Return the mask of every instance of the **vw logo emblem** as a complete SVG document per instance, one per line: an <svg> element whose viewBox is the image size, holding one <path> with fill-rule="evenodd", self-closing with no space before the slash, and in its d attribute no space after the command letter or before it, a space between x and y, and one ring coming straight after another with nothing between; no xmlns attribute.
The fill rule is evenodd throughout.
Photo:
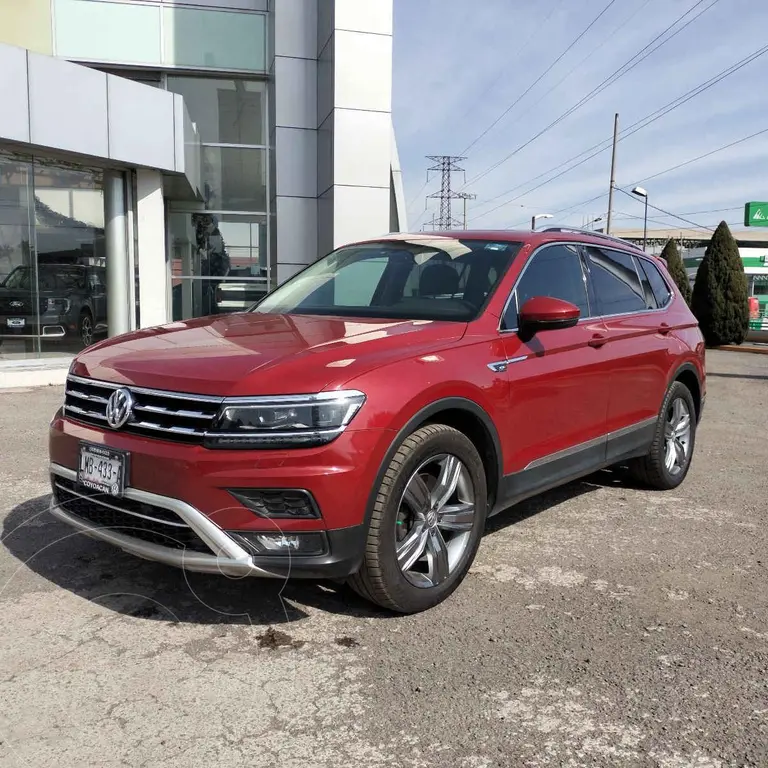
<svg viewBox="0 0 768 768"><path fill-rule="evenodd" d="M135 402L131 391L126 388L121 388L114 391L110 396L107 402L106 409L106 417L108 426L114 429L119 429L123 426L131 419Z"/></svg>

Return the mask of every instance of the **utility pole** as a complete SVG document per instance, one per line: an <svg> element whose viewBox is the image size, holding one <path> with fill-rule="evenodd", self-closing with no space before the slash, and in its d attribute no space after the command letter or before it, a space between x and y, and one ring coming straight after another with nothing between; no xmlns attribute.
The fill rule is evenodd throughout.
<svg viewBox="0 0 768 768"><path fill-rule="evenodd" d="M452 218L451 204L453 199L461 199L461 194L452 190L452 173L457 172L464 172L463 168L459 167L458 163L466 159L465 157L443 155L427 156L427 159L431 160L436 164L428 169L428 180L430 172L439 172L441 176L441 184L440 191L428 196L428 199L439 199L440 205L437 226L439 230L450 230L461 223Z"/></svg>
<svg viewBox="0 0 768 768"><path fill-rule="evenodd" d="M613 145L612 150L611 173L609 193L608 207L606 227L606 234L611 235L612 210L613 196L615 185L615 175L616 153L618 134L619 114L616 112L614 123Z"/></svg>
<svg viewBox="0 0 768 768"><path fill-rule="evenodd" d="M477 195L475 194L461 192L456 195L463 200L463 229L466 230L467 228L467 200L473 200L477 198Z"/></svg>

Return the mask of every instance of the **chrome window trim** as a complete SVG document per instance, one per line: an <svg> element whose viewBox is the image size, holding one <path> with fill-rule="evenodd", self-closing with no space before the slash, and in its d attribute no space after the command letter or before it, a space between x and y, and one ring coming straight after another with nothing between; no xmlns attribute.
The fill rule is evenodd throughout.
<svg viewBox="0 0 768 768"><path fill-rule="evenodd" d="M556 241L542 244L532 252L521 272L516 279L510 292L500 316L497 331L501 334L515 333L519 332L519 327L506 329L501 327L508 307L512 297L516 297L518 285L533 258L541 249L555 245L567 245L587 247L594 244L577 241ZM609 319L634 315L642 315L665 311L671 304L675 293L670 289L669 284L661 271L656 268L669 291L669 296L664 306L653 309L635 310L629 312L600 315L592 315L579 319L577 326L589 320L602 319ZM652 261L643 255L613 247L605 247L606 250L615 250L648 262L655 267ZM590 306L589 292L587 292L587 301Z"/></svg>

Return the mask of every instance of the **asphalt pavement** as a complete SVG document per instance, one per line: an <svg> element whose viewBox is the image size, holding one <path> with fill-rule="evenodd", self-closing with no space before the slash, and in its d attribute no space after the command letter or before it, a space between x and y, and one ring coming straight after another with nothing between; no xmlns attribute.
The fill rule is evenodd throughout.
<svg viewBox="0 0 768 768"><path fill-rule="evenodd" d="M100 768L154 766L273 768L564 766L659 766L663 768L768 767L768 356L711 351L708 355L709 395L691 472L682 488L665 494L636 488L618 473L605 472L523 504L494 519L469 576L451 599L427 613L405 618L382 613L335 584L264 582L189 574L137 559L75 533L49 516L46 441L47 422L62 398L61 387L0 392L0 763L3 768Z"/></svg>

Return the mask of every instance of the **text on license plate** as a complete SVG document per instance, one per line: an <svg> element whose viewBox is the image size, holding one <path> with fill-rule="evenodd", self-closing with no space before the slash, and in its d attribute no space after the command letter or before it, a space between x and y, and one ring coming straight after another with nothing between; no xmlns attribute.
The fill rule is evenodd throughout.
<svg viewBox="0 0 768 768"><path fill-rule="evenodd" d="M78 473L78 483L88 488L115 496L122 495L124 489L125 461L124 454L106 449L99 446L81 445Z"/></svg>

